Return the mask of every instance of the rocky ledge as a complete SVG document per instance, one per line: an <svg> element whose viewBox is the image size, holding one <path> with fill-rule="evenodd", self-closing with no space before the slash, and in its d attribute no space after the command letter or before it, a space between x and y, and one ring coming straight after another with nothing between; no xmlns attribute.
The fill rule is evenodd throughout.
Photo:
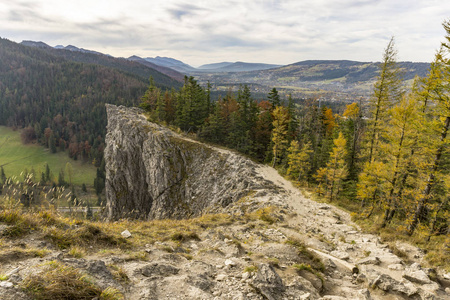
<svg viewBox="0 0 450 300"><path fill-rule="evenodd" d="M201 215L206 212L215 212L244 197L252 191L268 188L268 183L255 176L255 163L239 155L208 146L189 139L155 123L148 122L139 109L107 105L108 120L105 155L106 165L106 184L107 214L109 219L131 217L144 219L187 218Z"/></svg>

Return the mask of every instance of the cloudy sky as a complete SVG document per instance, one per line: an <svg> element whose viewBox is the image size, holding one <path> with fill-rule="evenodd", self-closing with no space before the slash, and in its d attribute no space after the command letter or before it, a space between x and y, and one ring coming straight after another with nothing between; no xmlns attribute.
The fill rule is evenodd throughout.
<svg viewBox="0 0 450 300"><path fill-rule="evenodd" d="M450 0L241 0L193 0L189 1L175 0L35 0L0 0L0 36L18 42L25 40L43 41L52 46L69 44L122 57L137 55L143 57L166 56L176 58L194 66L221 61L238 61L286 64L309 59L345 59L363 61L379 61L391 36L395 36L399 61L431 61L445 34L441 24L445 20L450 18Z"/></svg>

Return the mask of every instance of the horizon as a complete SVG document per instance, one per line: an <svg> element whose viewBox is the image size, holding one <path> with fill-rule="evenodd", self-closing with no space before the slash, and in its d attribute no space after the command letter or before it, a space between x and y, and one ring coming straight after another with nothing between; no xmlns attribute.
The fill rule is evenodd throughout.
<svg viewBox="0 0 450 300"><path fill-rule="evenodd" d="M73 1L39 0L27 2L13 0L0 5L0 35L17 42L24 40L42 41L50 45L71 45L119 57L128 57L134 55L142 57L172 57L196 67L206 64L233 60L247 62L285 65L307 60L348 60L368 62L380 61L390 38L394 36L399 61L424 62L432 61L445 33L441 23L450 17L450 4L445 5L438 1L419 0L412 2L405 0L392 1L384 0L343 0L338 3L330 0L300 1L253 0L242 3L233 0L219 1L198 1L188 4L180 0L169 0L162 2L135 1L131 3L113 0L109 1Z"/></svg>
<svg viewBox="0 0 450 300"><path fill-rule="evenodd" d="M69 44L66 45L60 44L52 46L44 41L23 40L19 42L14 40L13 42L20 44L23 42L28 42L43 43L58 50L60 46L63 47L73 46L77 48L85 50L98 52L104 55L111 56L115 58L122 58L127 59L133 56L136 56L144 59L149 58L155 58L159 57L162 58L166 58L178 60L190 66L195 68L199 68L205 65L213 64L228 63L232 64L235 63L263 64L272 64L281 66L285 66L294 64L302 62L313 61L350 61L368 63L379 63L381 60L371 61L363 61L348 59L309 59L298 61L292 62L287 64L283 64L269 63L262 61L256 61L252 62L229 59L226 61L217 61L205 63L201 65L196 66L187 62L181 60L175 57L161 56L148 57L144 57L136 55L132 55L127 57L123 56L114 56L107 53L103 53L95 49L88 49L77 45ZM407 62L418 63L431 63L431 61L414 61L402 60L397 63ZM11 41L13 40L6 37L0 37L1 38L7 39Z"/></svg>

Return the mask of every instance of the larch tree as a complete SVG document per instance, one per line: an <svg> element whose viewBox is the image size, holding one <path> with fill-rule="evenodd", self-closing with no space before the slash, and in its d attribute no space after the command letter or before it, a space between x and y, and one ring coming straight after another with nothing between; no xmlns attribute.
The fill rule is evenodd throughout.
<svg viewBox="0 0 450 300"><path fill-rule="evenodd" d="M426 184L418 200L414 213L412 214L411 221L408 227L408 232L411 236L416 229L421 218L423 218L429 204L433 195L432 190L439 182L439 178L445 177L442 170L441 165L444 160L445 154L448 154L449 141L448 140L448 134L450 126L450 35L450 20L446 20L443 24L446 34L446 42L442 43L441 51L436 54L436 67L432 88L430 92L431 98L435 104L433 108L433 114L435 115L434 130L439 133L434 141L433 150L433 156L427 176ZM444 194L444 198L449 196Z"/></svg>
<svg viewBox="0 0 450 300"><path fill-rule="evenodd" d="M328 184L327 188L329 196L329 200L333 201L334 198L338 196L341 188L343 179L347 176L348 172L347 165L345 161L347 154L346 144L347 142L342 133L340 131L337 138L333 140L334 146L330 154L329 160L326 166L326 175Z"/></svg>
<svg viewBox="0 0 450 300"><path fill-rule="evenodd" d="M371 119L369 123L367 140L368 146L368 161L371 162L374 158L378 149L378 142L387 121L387 112L389 108L399 102L401 95L401 83L400 72L396 61L397 52L394 46L394 38L392 37L385 50L383 56L383 60L380 65L380 73L374 86L373 95L370 100L369 106L370 104Z"/></svg>
<svg viewBox="0 0 450 300"><path fill-rule="evenodd" d="M273 112L273 119L272 141L273 145L272 149L273 153L273 157L272 168L276 165L277 161L282 155L287 146L288 142L287 136L288 132L289 114L286 108L281 106L277 106Z"/></svg>
<svg viewBox="0 0 450 300"><path fill-rule="evenodd" d="M287 151L288 151L288 166L287 175L296 180L299 181L305 180L308 173L311 167L311 163L310 163L312 151L311 144L310 142L305 143L301 149L298 141L294 140L290 142L290 146Z"/></svg>

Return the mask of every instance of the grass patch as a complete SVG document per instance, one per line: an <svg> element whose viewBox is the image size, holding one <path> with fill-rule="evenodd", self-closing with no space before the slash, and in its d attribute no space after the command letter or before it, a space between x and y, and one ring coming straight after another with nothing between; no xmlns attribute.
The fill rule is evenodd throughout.
<svg viewBox="0 0 450 300"><path fill-rule="evenodd" d="M108 264L107 267L113 276L115 280L116 280L125 284L131 283L130 282L130 280L127 274L123 268L114 264Z"/></svg>
<svg viewBox="0 0 450 300"><path fill-rule="evenodd" d="M258 267L253 265L251 266L249 266L245 267L243 271L244 273L247 272L251 274L252 274L258 271Z"/></svg>
<svg viewBox="0 0 450 300"><path fill-rule="evenodd" d="M25 170L31 171L34 170L36 174L35 178L39 179L42 172L45 172L45 165L48 164L52 173L52 180L58 183L58 176L61 169L64 170L68 162L73 166L73 183L80 186L84 183L91 186L96 176L96 167L89 163L85 163L80 160L76 161L70 158L66 152L60 152L52 154L49 150L39 145L33 144L23 144L20 137L20 131L15 131L4 126L0 126L0 156L0 160L4 166L4 170L7 177L15 176L20 177L20 173Z"/></svg>
<svg viewBox="0 0 450 300"><path fill-rule="evenodd" d="M67 253L71 256L75 258L83 258L86 254L85 250L82 248L76 245L72 245Z"/></svg>
<svg viewBox="0 0 450 300"><path fill-rule="evenodd" d="M285 243L290 245L294 247L298 250L298 255L300 259L308 263L313 269L317 271L323 272L325 271L325 267L320 258L307 249L307 248L300 240L293 238L290 237Z"/></svg>
<svg viewBox="0 0 450 300"><path fill-rule="evenodd" d="M108 287L103 291L102 292L100 296L100 299L105 300L121 300L125 299L123 294L117 289L112 287Z"/></svg>
<svg viewBox="0 0 450 300"><path fill-rule="evenodd" d="M91 278L90 278L79 270L55 261L43 264L41 272L31 275L24 280L21 285L23 289L28 295L34 299L40 300L55 299L53 300L74 299L92 299L101 295L102 291L99 287L94 284Z"/></svg>

